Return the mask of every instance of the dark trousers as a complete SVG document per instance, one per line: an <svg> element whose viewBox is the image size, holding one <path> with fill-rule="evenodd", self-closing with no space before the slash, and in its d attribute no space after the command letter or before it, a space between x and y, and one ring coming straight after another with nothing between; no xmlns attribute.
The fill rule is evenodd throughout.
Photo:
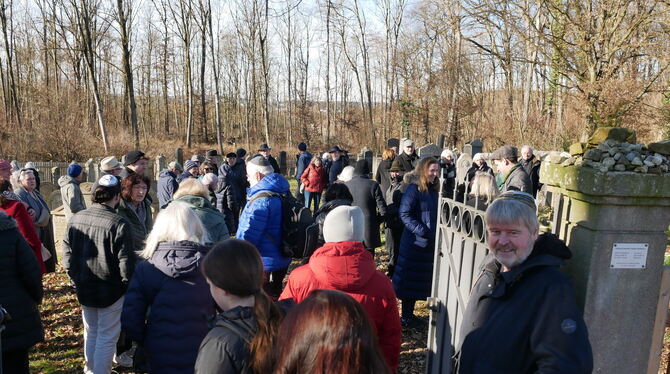
<svg viewBox="0 0 670 374"><path fill-rule="evenodd" d="M23 350L3 351L2 354L2 368L4 374L29 374L29 366L28 349L21 349Z"/></svg>
<svg viewBox="0 0 670 374"><path fill-rule="evenodd" d="M304 195L304 194L300 192L300 188L302 184L300 180L298 178L297 183L297 188L295 193L295 197L298 201L302 201L301 202L305 200Z"/></svg>
<svg viewBox="0 0 670 374"><path fill-rule="evenodd" d="M385 229L386 243L386 248L388 252L389 258L387 276L392 277L394 272L394 268L398 258L400 241L402 236L403 228L396 228L394 229L386 227Z"/></svg>
<svg viewBox="0 0 670 374"><path fill-rule="evenodd" d="M414 309L416 302L416 300L410 299L401 299L402 304L401 307L401 317L406 318L414 316Z"/></svg>
<svg viewBox="0 0 670 374"><path fill-rule="evenodd" d="M268 271L265 272L265 281L263 287L265 291L273 300L277 300L280 295L282 291L283 280L287 273L288 267L286 268L270 272Z"/></svg>

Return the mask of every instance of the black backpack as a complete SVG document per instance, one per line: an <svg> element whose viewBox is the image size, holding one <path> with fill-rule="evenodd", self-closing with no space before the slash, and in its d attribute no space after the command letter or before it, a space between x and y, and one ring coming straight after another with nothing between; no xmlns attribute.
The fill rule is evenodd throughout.
<svg viewBox="0 0 670 374"><path fill-rule="evenodd" d="M268 239L278 245L283 256L298 259L302 259L308 251L307 247L310 246L308 238L308 228L314 223L314 219L309 209L306 207L290 193L284 194L269 192L260 192L254 196L251 201L261 198L280 197L282 206L282 240L278 243L277 239L265 234Z"/></svg>

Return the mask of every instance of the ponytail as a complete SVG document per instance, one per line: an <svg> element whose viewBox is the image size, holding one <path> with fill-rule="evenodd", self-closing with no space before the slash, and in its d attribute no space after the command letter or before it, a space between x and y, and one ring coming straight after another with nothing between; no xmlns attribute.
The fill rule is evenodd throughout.
<svg viewBox="0 0 670 374"><path fill-rule="evenodd" d="M253 309L253 313L258 325L258 329L256 334L252 340L249 347L251 360L250 366L253 372L257 374L271 373L274 362L273 353L274 344L283 315L277 306L262 289L254 295L255 302Z"/></svg>

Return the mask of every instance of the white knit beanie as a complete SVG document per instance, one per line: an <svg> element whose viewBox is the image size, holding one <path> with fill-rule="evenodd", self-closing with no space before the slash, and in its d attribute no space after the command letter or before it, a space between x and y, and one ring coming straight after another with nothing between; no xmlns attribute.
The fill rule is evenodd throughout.
<svg viewBox="0 0 670 374"><path fill-rule="evenodd" d="M364 226L365 224L363 212L359 207L351 206L339 206L328 213L325 219L323 227L323 235L325 242L332 242L353 241L362 242L364 239Z"/></svg>

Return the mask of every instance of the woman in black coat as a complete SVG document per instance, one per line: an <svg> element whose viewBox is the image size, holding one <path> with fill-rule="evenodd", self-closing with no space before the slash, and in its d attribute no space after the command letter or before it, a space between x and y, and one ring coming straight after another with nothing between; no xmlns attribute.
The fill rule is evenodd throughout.
<svg viewBox="0 0 670 374"><path fill-rule="evenodd" d="M379 184L381 188L382 192L386 192L390 186L392 181L390 174L390 169L392 165L396 155L394 148L388 148L384 150L382 156L382 160L379 164L375 175L375 179Z"/></svg>
<svg viewBox="0 0 670 374"><path fill-rule="evenodd" d="M381 189L379 185L376 181L369 179L369 170L367 162L365 159L357 161L354 171L354 177L349 181L345 183L353 197L353 201L351 205L359 207L363 212L365 219L365 229L364 244L367 250L371 252L374 257L374 250L381 245L380 230L379 226L383 221L386 214L386 203Z"/></svg>
<svg viewBox="0 0 670 374"><path fill-rule="evenodd" d="M43 341L44 333L37 305L41 303L43 292L40 266L32 250L18 230L16 221L4 213L0 211L0 285L0 304L12 318L1 323L6 327L2 334L2 368L4 373L29 374L28 350L37 343Z"/></svg>

